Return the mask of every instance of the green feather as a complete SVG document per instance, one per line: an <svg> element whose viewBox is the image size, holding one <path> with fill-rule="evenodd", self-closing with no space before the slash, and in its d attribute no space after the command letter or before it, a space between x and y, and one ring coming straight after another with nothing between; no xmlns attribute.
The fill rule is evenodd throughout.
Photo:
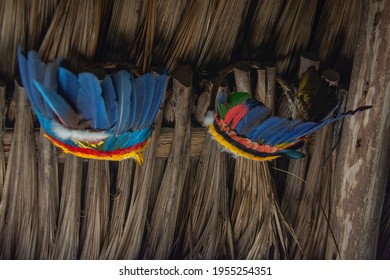
<svg viewBox="0 0 390 280"><path fill-rule="evenodd" d="M234 92L229 96L227 102L229 103L227 104L218 104L217 108L218 110L218 115L223 119L224 119L227 112L233 107L244 102L248 99L250 98L250 97L249 93L243 92Z"/></svg>
<svg viewBox="0 0 390 280"><path fill-rule="evenodd" d="M226 105L224 104L219 104L218 107L218 112L219 116L223 119L228 111L228 109Z"/></svg>
<svg viewBox="0 0 390 280"><path fill-rule="evenodd" d="M239 104L245 102L248 98L249 100L250 96L249 93L243 92L234 92L228 97L229 109Z"/></svg>

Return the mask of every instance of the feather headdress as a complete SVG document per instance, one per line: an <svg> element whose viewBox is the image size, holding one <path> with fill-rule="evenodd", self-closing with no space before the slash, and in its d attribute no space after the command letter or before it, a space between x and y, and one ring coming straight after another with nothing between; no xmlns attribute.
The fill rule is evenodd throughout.
<svg viewBox="0 0 390 280"><path fill-rule="evenodd" d="M148 73L139 77L134 77L132 71L122 70L106 76L101 82L94 74L85 72L76 75L63 66L65 61L60 59L46 64L39 59L36 52L30 50L25 57L19 47L18 54L18 60L21 79L32 106L47 137L57 146L69 153L86 158L113 160L119 160L127 158L134 158L137 162L142 163L142 152L146 147L152 131L155 117L161 104L165 89L167 75L165 71L160 75Z"/></svg>
<svg viewBox="0 0 390 280"><path fill-rule="evenodd" d="M236 155L259 161L270 160L280 157L285 157L297 160L305 155L297 150L307 138L311 134L329 124L360 111L370 108L372 106L364 106L357 109L338 114L335 113L339 107L340 103L337 99L337 87L329 84L318 74L314 68L310 68L302 77L299 88L296 93L296 102L304 106L309 120L299 119L288 119L272 115L272 111L259 101L250 98L250 94L243 92L235 92L229 95L223 92L217 97L217 106L213 121L209 126L209 131L215 139L223 148Z"/></svg>

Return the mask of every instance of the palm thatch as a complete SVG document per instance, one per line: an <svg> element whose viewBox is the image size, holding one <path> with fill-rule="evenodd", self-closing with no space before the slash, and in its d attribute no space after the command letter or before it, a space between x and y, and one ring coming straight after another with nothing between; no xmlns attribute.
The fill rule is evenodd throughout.
<svg viewBox="0 0 390 280"><path fill-rule="evenodd" d="M306 158L298 162L276 161L269 163L255 163L241 158L236 159L222 151L201 125L208 110L213 110L216 96L222 91L246 91L273 109L275 114L291 117L287 99L275 79L295 82L304 68L313 63L322 69L330 67L340 71L342 83L348 86L359 30L360 22L374 23L378 34L390 25L380 12L372 21L363 20L363 11L368 10L375 15L376 5L367 6L364 1L267 1L147 0L89 0L85 1L57 0L10 1L2 0L0 6L0 78L7 83L7 88L0 83L0 116L4 121L0 154L0 259L161 259L174 258L199 259L319 259L352 256L339 246L342 216L334 210L337 204L338 171L347 167L339 165L340 152L338 148L340 125L328 127L315 135L304 148ZM49 143L38 129L22 87L12 83L17 76L16 49L19 44L25 49L35 48L45 62L64 55L75 70L83 69L86 63L104 62L131 63L146 72L156 66L165 66L172 77L168 82L164 103L160 109L151 140L144 154L145 161L142 167L131 160L116 162L88 161L64 154ZM389 258L384 248L388 248L389 205L384 203L377 258ZM357 92L366 92L362 100L375 102L370 90L381 81L373 79L372 83L358 88ZM302 52L316 52L319 58L314 63L312 54L299 62ZM348 147L347 136L341 133L342 147ZM377 95L387 102L383 89ZM383 13L390 15L387 3ZM362 125L371 123L366 116ZM372 78L384 73L370 73ZM387 116L383 109L383 120Z"/></svg>

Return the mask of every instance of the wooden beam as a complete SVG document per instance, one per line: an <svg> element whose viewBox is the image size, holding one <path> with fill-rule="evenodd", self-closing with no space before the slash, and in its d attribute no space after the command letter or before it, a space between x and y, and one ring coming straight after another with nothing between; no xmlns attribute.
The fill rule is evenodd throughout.
<svg viewBox="0 0 390 280"><path fill-rule="evenodd" d="M334 237L329 235L326 258L357 259L375 259L380 219L389 169L390 99L390 70L389 66L390 56L390 2L386 0L377 1L371 0L366 0L358 45L352 74L349 98L346 108L350 109L365 105L373 105L372 109L357 114L346 119L343 126L341 143L339 147L333 189L332 212L330 222Z"/></svg>

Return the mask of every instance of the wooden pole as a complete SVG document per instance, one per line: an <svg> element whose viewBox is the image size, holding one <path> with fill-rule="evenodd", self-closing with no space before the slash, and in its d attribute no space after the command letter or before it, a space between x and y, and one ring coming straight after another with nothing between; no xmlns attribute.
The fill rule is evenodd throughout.
<svg viewBox="0 0 390 280"><path fill-rule="evenodd" d="M190 160L189 148L191 135L190 124L190 113L189 108L192 85L192 71L189 65L180 66L173 72L173 92L177 105L175 108L175 129L172 148L169 155L160 188L151 218L150 226L151 226L146 242L145 251L143 258L148 259L167 259L174 244L176 222L179 214L179 208L187 172Z"/></svg>
<svg viewBox="0 0 390 280"><path fill-rule="evenodd" d="M388 66L390 58L390 2L385 0L379 1L367 0L363 3L365 12L361 27L351 81L350 94L347 104L348 109L364 105L373 105L372 109L357 114L345 120L342 132L342 137L338 152L338 156L333 188L334 190L331 223L334 238L328 237L327 258L356 259L374 259L376 254L379 224L389 169L390 100L390 70Z"/></svg>

